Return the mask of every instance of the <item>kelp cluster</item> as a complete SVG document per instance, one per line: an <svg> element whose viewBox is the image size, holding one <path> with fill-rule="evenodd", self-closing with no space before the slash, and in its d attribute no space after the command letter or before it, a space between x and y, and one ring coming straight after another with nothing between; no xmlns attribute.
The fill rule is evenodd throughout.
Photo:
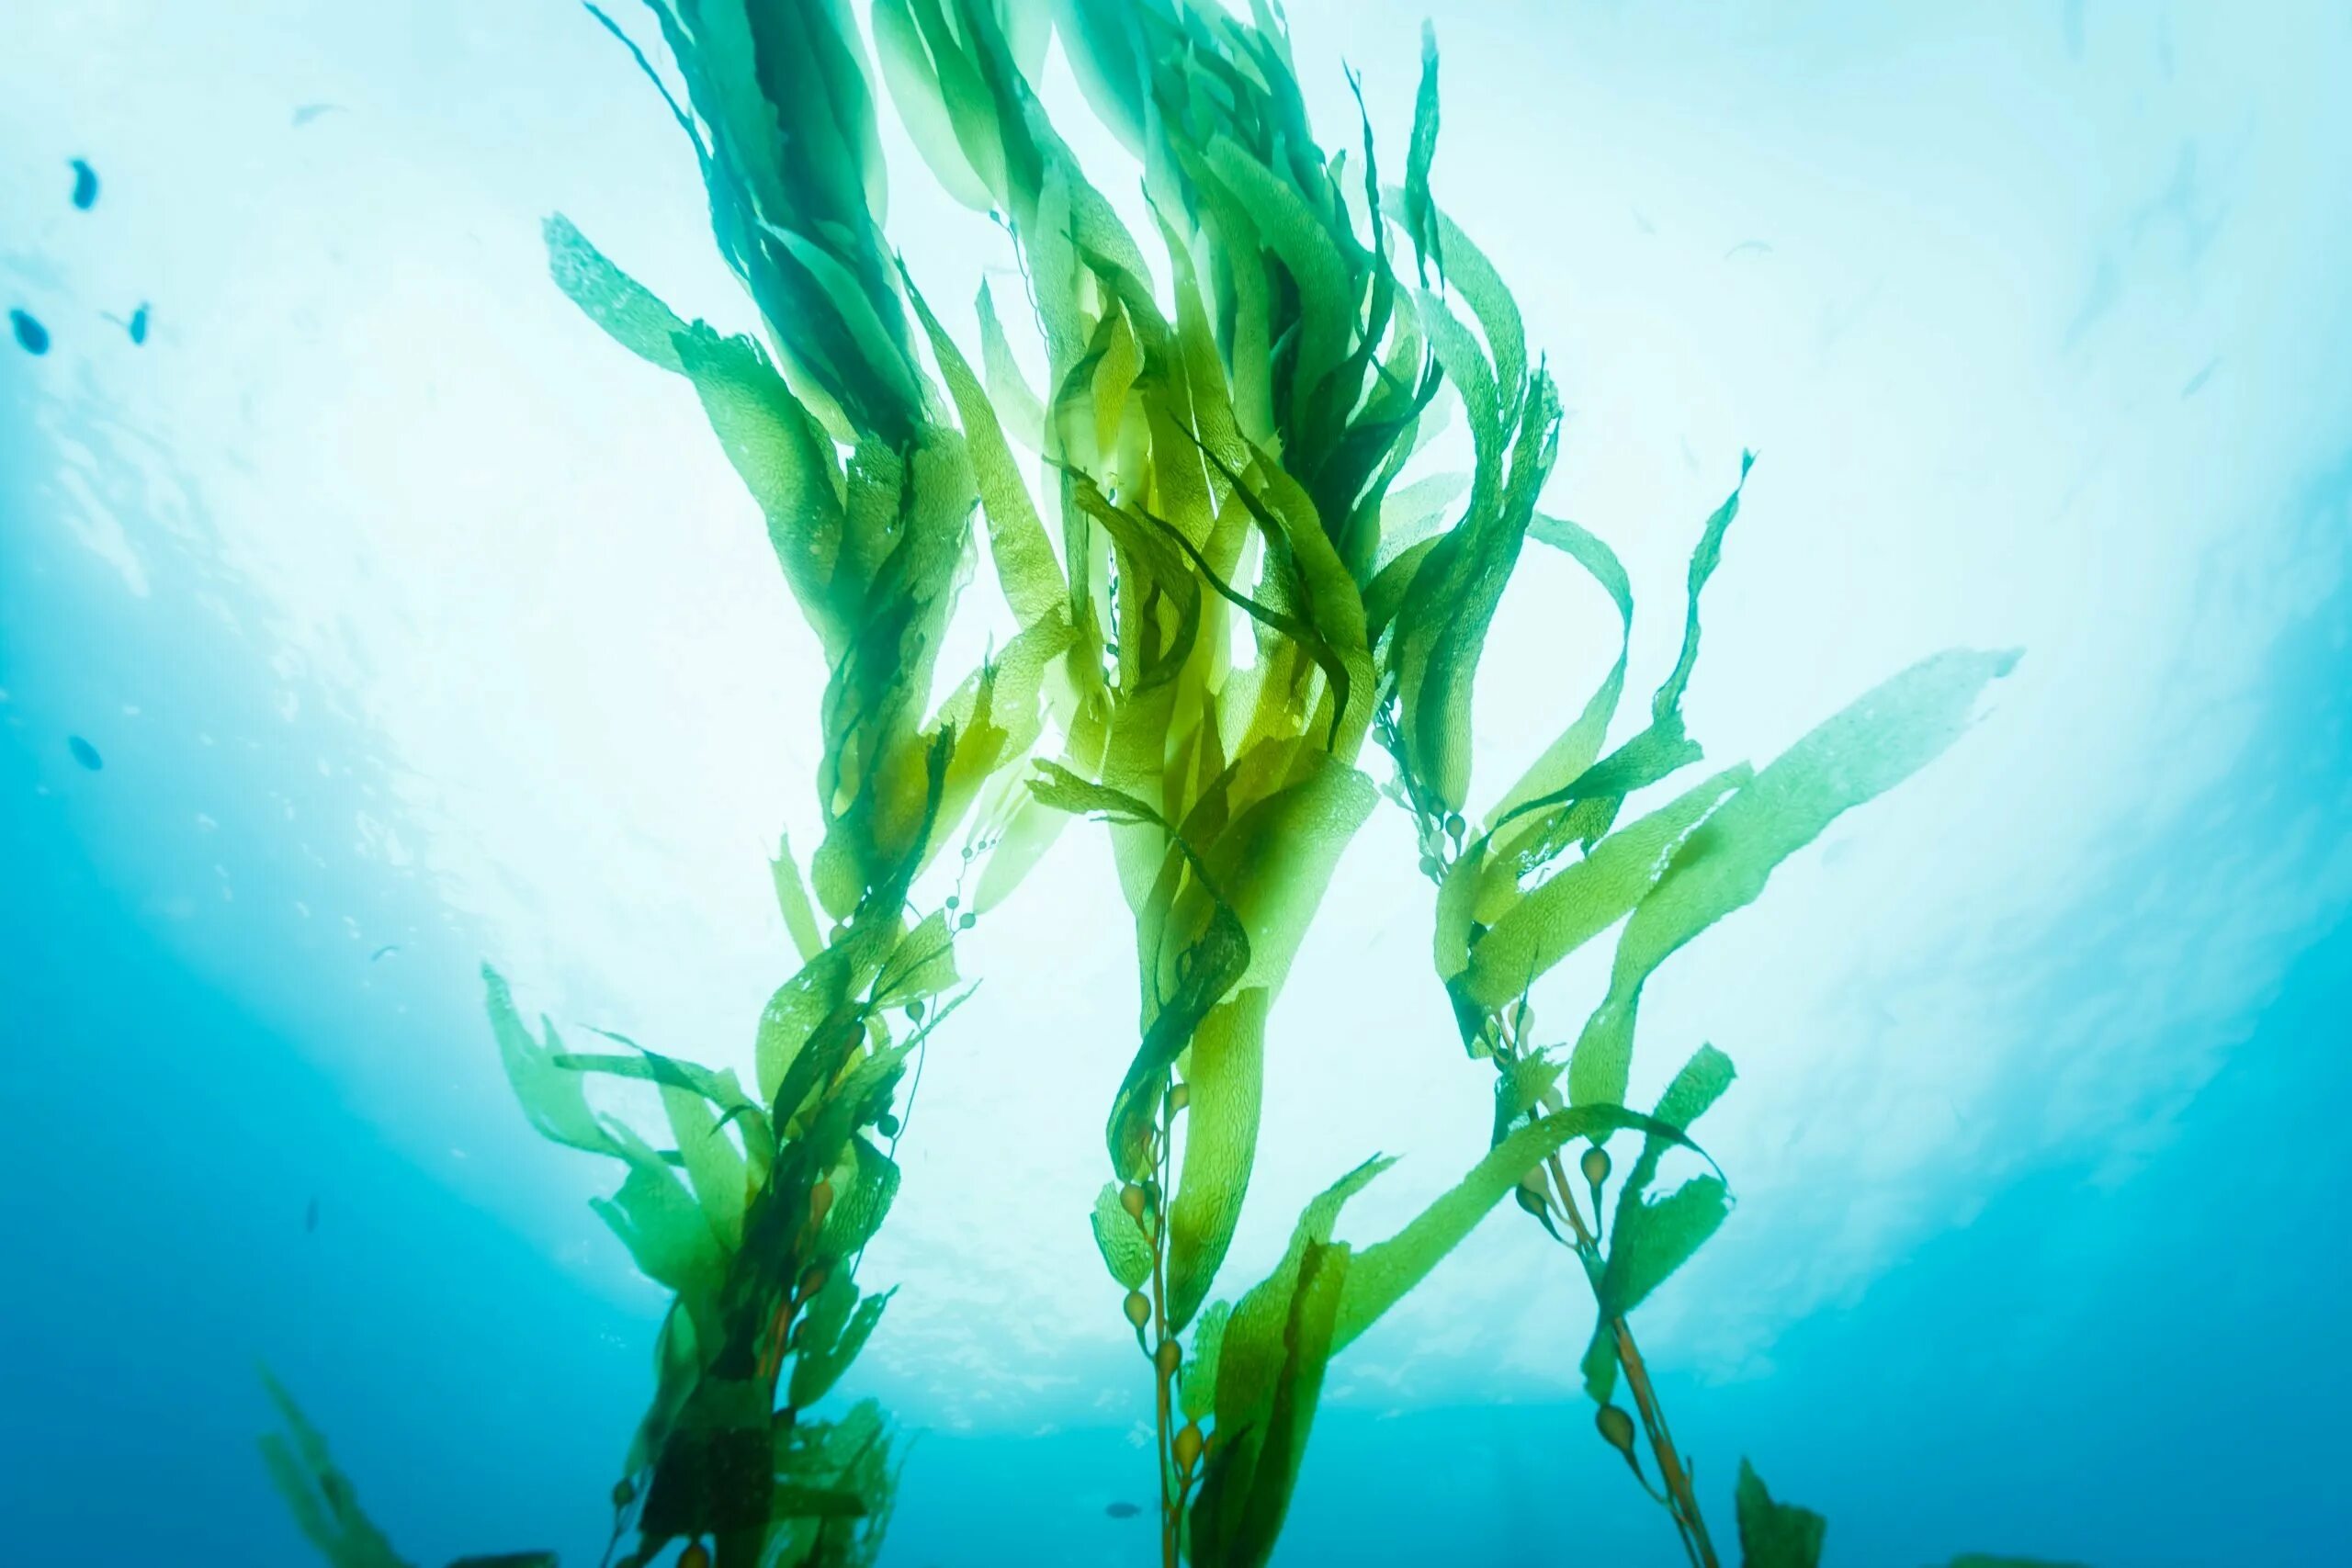
<svg viewBox="0 0 2352 1568"><path fill-rule="evenodd" d="M555 280L619 344L692 384L827 660L817 797L825 829L803 878L787 842L772 871L798 964L758 1020L750 1090L730 1071L609 1036L619 1050L582 1054L525 1023L498 976L485 972L501 1057L537 1131L625 1168L602 1213L646 1275L673 1292L656 1355L656 1388L614 1490L614 1551L731 1568L870 1562L898 1482L888 1422L870 1402L831 1422L808 1417L876 1329L890 1294L861 1292L854 1271L897 1192L901 1082L964 995L955 938L1008 895L1072 816L1105 821L1135 938L1138 1035L1108 1111L1092 1231L1148 1371L1162 1563L1256 1568L1274 1552L1330 1362L1510 1195L1576 1257L1596 1314L1582 1371L1601 1432L1665 1508L1694 1565L1720 1561L1629 1325L1632 1313L1716 1230L1732 1201L1713 1165L1661 1191L1660 1171L1733 1077L1728 1057L1702 1044L1646 1114L1625 1108L1636 1014L1647 978L1701 931L1757 897L1778 863L1949 747L2010 655L1946 652L1897 675L1761 769L1722 769L1623 823L1632 800L1701 760L1681 715L1699 646L1699 602L1739 507L1738 487L1702 528L1689 571L1680 654L1635 732L1611 744L1627 679L1634 601L1624 568L1595 534L1543 509L1562 423L1557 395L1498 269L1435 200L1439 61L1427 31L1401 180L1384 184L1370 127L1340 152L1316 141L1280 15L1189 0L871 0L874 68L845 0L646 0L684 96L636 53L696 154L718 248L759 310L760 337L681 319L559 217L546 230ZM1434 898L1433 960L1465 1049L1496 1075L1488 1147L1461 1180L1389 1240L1356 1248L1335 1235L1342 1206L1389 1163L1373 1156L1310 1201L1272 1271L1230 1295L1218 1287L1254 1168L1273 1007L1340 856L1384 794L1411 816ZM1613 605L1623 634L1615 663L1538 761L1474 818L1471 708L1487 632L1530 540L1577 561ZM1046 380L1029 386L993 295L979 290L976 354L957 343L887 245L873 82L878 78L941 188L1001 224L1016 247ZM342 1568L397 1563L291 1404L269 1461L307 1533ZM1091 107L1133 159L1148 248L1056 132L1035 85L1055 34ZM937 650L980 543L1014 628L1002 648L935 700ZM1820 1517L1772 1499L1744 1463L1734 1501L1748 1568L1803 1568L1819 1560ZM1615 930L1609 987L1571 1043L1537 1032L1529 989L1571 953ZM1430 442L1456 408L1468 426L1469 471L1436 471ZM605 1107L615 1091L659 1100L652 1134ZM925 874L962 834L952 893ZM1619 1134L1639 1144L1621 1175L1607 1149Z"/></svg>

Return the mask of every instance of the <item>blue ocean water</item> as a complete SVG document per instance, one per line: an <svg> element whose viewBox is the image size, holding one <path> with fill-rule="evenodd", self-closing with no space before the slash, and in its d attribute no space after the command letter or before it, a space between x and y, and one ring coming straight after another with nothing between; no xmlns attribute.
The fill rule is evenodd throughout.
<svg viewBox="0 0 2352 1568"><path fill-rule="evenodd" d="M717 536L741 529L692 425L533 359L539 340L469 334L496 311L529 311L537 219L598 199L566 141L611 119L619 179L692 250L694 204L629 73L569 7L388 7L371 25L321 5L261 7L215 48L226 130L183 130L173 19L137 8L41 19L6 71L1 281L47 351L0 342L0 1518L26 1562L312 1562L272 1495L254 1446L263 1362L298 1391L373 1513L420 1562L466 1551L603 1549L609 1483L637 1411L659 1299L630 1282L579 1205L598 1174L537 1145L490 1056L475 966L500 961L568 1024L658 1012L706 977L589 974L617 940L574 902L639 899L646 952L677 961L704 914L699 843L668 839L656 815L700 810L735 755L677 752L641 691L615 701L598 649L646 634L636 658L693 680L708 603L629 553L644 519L570 512L500 547L489 501L447 518L465 487L556 456L626 488L676 447ZM1939 1563L1964 1549L2139 1568L2352 1559L2342 1477L2345 1144L2336 1122L2352 1081L2352 344L2339 275L2352 215L2335 186L2305 180L2345 143L2306 76L2352 56L2340 11L2289 7L2259 39L2213 8L2081 5L1858 25L1854 13L1712 28L1679 65L1695 99L1752 68L1765 98L1854 100L1861 124L1912 71L2032 60L2031 85L2084 81L2079 102L2020 93L2018 123L2086 126L2071 191L2114 183L2105 216L2006 248L1989 295L1953 286L1954 343L1926 369L1971 378L1946 407L1893 399L1907 439L1877 541L1807 533L1837 483L1794 480L1749 519L1763 558L1833 580L1821 600L1765 575L1709 634L1751 650L1781 640L1819 677L1751 720L1738 672L1718 675L1721 726L1763 751L1891 661L1913 620L1939 641L2018 636L2024 680L1931 810L1868 820L1848 883L1799 884L1788 934L1763 911L1722 993L1754 1004L1709 1015L1760 1109L1724 1153L1774 1175L1743 1203L1729 1261L1663 1294L1660 1392L1718 1509L1739 1455L1831 1519L1831 1563ZM1057 1085L1022 1071L1021 993L989 998L987 1072L943 1066L936 1161L903 1200L1011 1254L1040 1226L1073 1242L1042 1255L1034 1291L915 1247L881 1258L942 1304L873 1351L866 1391L917 1433L885 1562L922 1564L1145 1562L1149 1517L1091 1263L1085 1182L1005 1155L1035 1212L967 1171L957 1108L1012 1107L1012 1126L1053 1120ZM1671 1533L1596 1442L1572 1377L1587 1325L1573 1308L1482 1294L1478 1270L1525 1239L1495 1222L1443 1310L1354 1350L1370 1371L1318 1420L1283 1562L1668 1563ZM1889 168L1792 162L1739 197L1665 177L1572 270L1526 285L1531 321L1568 322L1705 194L1741 205L1661 265L1665 311L1765 323L1726 358L1821 341L1785 412L1729 369L1683 384L1690 429L1629 423L1597 387L1596 429L1673 454L1743 430L1801 477L1849 417L1839 365L1882 391L1933 335L1935 292L1840 275L1802 235L1866 250L1911 207L1961 215L1987 189L2033 186L2059 153L1997 127L1929 161L1888 120ZM1488 247L1533 274L1547 232L1472 172L1540 96L1512 73L1531 38L1587 73L1596 142L1665 117L1640 103L1690 14L1526 6L1436 7L1458 94L1463 202L1502 235ZM1810 996L1775 999L1754 972L1867 953L1866 1001L1892 1021L1861 1056L1811 1057L1795 1036L1855 1016ZM477 232L356 261L338 249L368 237L322 191L357 169L390 196L340 197L434 235L436 180ZM1301 50L1404 59L1418 11L1298 7ZM1865 325L1840 349L1804 280L1726 300L1676 269L1776 261L1844 302ZM1044 912L995 950L1068 964L1114 1020L1125 980ZM518 832L497 777L552 818L610 874L557 883ZM609 555L639 585L649 631L570 618L593 585L565 553ZM1561 328L1594 362L1690 355L1647 328ZM1388 969L1383 948L1329 950L1295 984L1336 993ZM1432 1179L1477 1137L1468 1094L1410 1150ZM707 984L718 1028L749 1019L735 949L713 935ZM1330 1159L1269 1158L1276 1236ZM1968 877L2018 876L2071 834L2081 852L2013 903ZM504 91L485 112L515 145L505 162L438 90ZM644 750L667 758L654 786L560 765ZM345 136L322 172L286 174L276 137ZM326 216L256 238L256 186ZM2015 313L2031 353L1970 334L1968 309ZM167 246L140 204L220 215ZM1686 530L1629 557L1669 591ZM457 425L504 409L523 434L453 446ZM1420 1109L1409 1093L1359 1141L1395 1148ZM1984 100L1951 84L1917 110L1962 122ZM694 723L736 722L738 691L674 705ZM799 644L763 645L783 686L811 680ZM1376 1064L1422 1048L1404 1024L1360 1043ZM1751 219L1810 215L1726 263ZM1921 925L1872 932L1908 888L1928 907ZM288 410L326 388L349 420L300 421ZM318 276L281 310L240 268L275 280ZM431 728L486 689L487 728ZM94 206L74 202L76 156L103 176ZM760 839L723 850L756 889ZM155 335L132 344L127 318L152 297ZM1945 1008L1967 1021L1956 1040L1918 1021Z"/></svg>

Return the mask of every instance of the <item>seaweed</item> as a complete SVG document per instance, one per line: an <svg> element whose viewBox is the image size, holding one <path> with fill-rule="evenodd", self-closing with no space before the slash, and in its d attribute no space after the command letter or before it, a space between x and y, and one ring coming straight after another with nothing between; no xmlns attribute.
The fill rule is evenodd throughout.
<svg viewBox="0 0 2352 1568"><path fill-rule="evenodd" d="M1755 457L1743 454L1737 483L1702 525L1688 568L1680 650L1636 733L1604 750L1625 682L1634 606L1630 581L1611 549L1587 528L1539 510L1553 464L1557 401L1540 361L1531 365L1510 293L1489 261L1431 199L1421 129L1436 126L1435 54L1431 46L1401 220L1419 256L1471 311L1477 336L1432 297L1424 309L1443 372L1462 391L1475 454L1467 503L1453 520L1376 546L1384 578L1366 592L1384 607L1376 654L1382 700L1374 728L1395 769L1385 792L1414 817L1422 872L1437 886L1432 954L1466 1050L1496 1071L1495 1145L1567 1109L1618 1105L1627 1091L1638 1003L1647 981L1676 950L1761 894L1773 870L1843 813L1900 784L1958 739L1985 687L2013 667L2015 653L1955 650L1931 656L1883 683L1758 771L1742 763L1715 773L1621 827L1629 802L1702 760L1681 712L1700 649L1702 592L1716 570ZM1685 1455L1676 1447L1629 1322L1634 1310L1693 1256L1728 1217L1734 1200L1720 1171L1694 1176L1657 1196L1651 1190L1669 1141L1646 1132L1604 1221L1611 1127L1587 1137L1575 1181L1556 1153L1526 1170L1519 1204L1577 1256L1597 1314L1581 1370L1601 1435L1667 1511L1693 1565L1718 1562ZM1622 631L1617 659L1554 742L1477 819L1469 811L1471 700L1490 624L1528 539L1575 559L1611 602ZM1620 931L1607 991L1564 1053L1537 1037L1529 989L1566 957L1613 929ZM1749 1471L1738 1495L1742 1546L1751 1565L1812 1562L1822 1528L1817 1516L1770 1503ZM1732 1083L1729 1057L1702 1044L1656 1107L1656 1122L1686 1130ZM1622 1374L1660 1480L1652 1490L1637 1457L1634 1417L1612 1403Z"/></svg>
<svg viewBox="0 0 2352 1568"><path fill-rule="evenodd" d="M1426 178L1436 130L1435 52L1428 50L1405 192L1383 189L1367 129L1360 179L1314 141L1280 20L1262 7L1249 20L1184 0L1069 0L1053 13L1066 52L1097 112L1139 159L1167 276L1155 279L1138 245L1052 130L1029 81L1023 7L969 0L884 0L875 10L883 75L907 129L946 191L997 216L1018 245L1048 365L1046 396L1002 395L1019 415L999 418L989 387L1015 388L992 300L982 296L984 382L925 310L921 314L986 482L983 504L1027 535L1037 517L1007 437L1023 431L1060 513L1061 558L1078 639L1055 716L1064 752L1029 780L1035 807L1107 822L1134 925L1140 1004L1137 1042L1105 1122L1107 1176L1089 1222L1151 1376L1163 1563L1261 1564L1272 1552L1299 1471L1329 1360L1424 1276L1539 1161L1572 1139L1632 1126L1679 1143L1675 1128L1608 1104L1565 1106L1519 1130L1396 1238L1358 1251L1333 1235L1342 1204L1388 1162L1367 1160L1308 1206L1282 1265L1236 1299L1213 1301L1256 1160L1269 1013L1341 852L1374 808L1375 787L1357 764L1382 698L1381 649L1408 649L1419 702L1409 744L1465 771L1467 644L1484 631L1442 624L1429 601L1495 604L1513 564L1558 417L1546 383L1526 387L1516 310L1430 205ZM1473 420L1523 430L1531 456L1478 476L1490 521L1418 550L1384 556L1382 513L1443 378L1474 375ZM1383 214L1402 208L1419 266L1456 254L1485 348L1438 296L1400 277ZM1042 572L1006 584L1016 613Z"/></svg>
<svg viewBox="0 0 2352 1568"><path fill-rule="evenodd" d="M1729 1057L1702 1043L1647 1113L1624 1106L1642 994L1672 953L1760 895L1781 862L1953 745L2015 654L1951 650L1898 673L1759 769L1740 763L1698 778L1681 705L1697 669L1701 615L1754 459L1699 531L1685 585L1680 651L1637 730L1612 746L1635 610L1629 575L1598 536L1544 509L1562 420L1557 393L1498 269L1435 199L1440 57L1426 29L1401 186L1384 185L1357 80L1361 144L1331 152L1316 140L1277 8L1168 0L873 0L874 63L842 0L647 0L684 96L604 11L686 136L708 195L713 240L759 312L758 336L687 321L559 216L545 228L553 280L617 344L692 386L825 659L817 846L803 863L784 840L767 868L798 966L774 990L750 1041L751 1077L599 1032L616 1049L575 1050L483 969L494 1042L526 1117L542 1136L623 1168L597 1212L671 1303L655 1349L655 1386L613 1489L612 1559L745 1568L868 1563L879 1551L899 1477L891 1424L873 1401L813 1418L882 1322L893 1292L862 1290L856 1267L898 1194L897 1150L928 1040L967 995L956 939L1011 893L1072 818L1104 823L1134 930L1137 1032L1102 1126L1106 1177L1087 1219L1148 1371L1162 1564L1260 1568L1275 1551L1331 1362L1509 1197L1576 1256L1596 1314L1581 1368L1597 1422L1702 1568L1720 1561L1630 1321L1728 1218L1733 1194L1714 1164L1660 1190L1665 1161L1735 1078ZM1415 819L1420 868L1436 887L1432 954L1465 1051L1495 1074L1488 1145L1462 1179L1390 1238L1360 1247L1337 1235L1345 1204L1392 1162L1371 1156L1308 1202L1272 1271L1237 1292L1219 1288L1257 1159L1272 1011L1341 855L1385 793ZM1530 541L1575 559L1611 603L1622 634L1615 661L1532 765L1474 819L1471 707L1488 633ZM956 343L885 236L876 80L943 189L1001 223L1016 248L1048 376L1029 389L986 288L977 355ZM309 1427L279 1394L292 1437L264 1447L300 1523L337 1568L401 1568ZM1034 87L1054 33L1091 106L1138 165L1153 228L1148 254L1055 130ZM1815 1563L1826 1524L1771 1496L1744 1463L1734 1503L1749 1568ZM981 543L1015 632L941 694L937 651ZM1571 953L1616 931L1608 987L1571 1042L1538 1037L1529 989ZM1454 405L1469 425L1469 474L1419 473L1415 458ZM622 1093L661 1109L643 1129L607 1107ZM961 834L952 893L933 873ZM1621 1173L1608 1145L1639 1141Z"/></svg>

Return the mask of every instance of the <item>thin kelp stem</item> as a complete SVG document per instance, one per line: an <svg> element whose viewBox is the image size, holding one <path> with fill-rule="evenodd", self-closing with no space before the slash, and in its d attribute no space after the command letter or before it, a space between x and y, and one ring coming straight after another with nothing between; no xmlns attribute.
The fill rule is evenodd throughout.
<svg viewBox="0 0 2352 1568"><path fill-rule="evenodd" d="M1161 1553L1163 1568L1179 1568L1182 1499L1175 1480L1172 1389L1176 1341L1170 1331L1167 1307L1167 1227L1159 1199L1169 1189L1172 1124L1163 1095L1159 1127L1156 1139L1159 1175L1156 1192L1147 1192L1148 1226L1153 1249L1151 1356L1155 1395L1157 1439L1155 1451L1160 1498Z"/></svg>
<svg viewBox="0 0 2352 1568"><path fill-rule="evenodd" d="M1667 1505L1693 1568L1719 1568L1719 1562L1701 1512L1688 1468L1672 1441L1662 1405L1656 1393L1629 1323L1623 1315L1611 1315L1606 1323L1664 1484ZM1545 1162L1553 1197L1570 1223L1578 1254L1589 1275L1597 1273L1601 1261L1598 1238L1584 1216L1564 1166L1555 1152Z"/></svg>

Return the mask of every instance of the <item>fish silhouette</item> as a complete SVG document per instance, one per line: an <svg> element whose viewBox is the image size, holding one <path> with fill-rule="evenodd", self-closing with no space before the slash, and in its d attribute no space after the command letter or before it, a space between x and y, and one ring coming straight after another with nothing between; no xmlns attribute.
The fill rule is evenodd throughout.
<svg viewBox="0 0 2352 1568"><path fill-rule="evenodd" d="M10 324L18 345L28 353L37 355L45 354L51 346L51 336L45 326L30 314L19 309L12 309L9 313Z"/></svg>
<svg viewBox="0 0 2352 1568"><path fill-rule="evenodd" d="M74 183L72 195L73 205L78 209L86 210L94 206L99 193L99 179L94 169L86 161L77 158L70 162L74 174Z"/></svg>
<svg viewBox="0 0 2352 1568"><path fill-rule="evenodd" d="M104 766L103 757L93 744L79 735L74 735L67 738L67 749L75 761L85 769L94 772L100 771Z"/></svg>
<svg viewBox="0 0 2352 1568"><path fill-rule="evenodd" d="M1104 1511L1109 1517L1124 1519L1137 1517L1141 1511L1137 1505L1125 1501L1115 1501L1107 1505Z"/></svg>

